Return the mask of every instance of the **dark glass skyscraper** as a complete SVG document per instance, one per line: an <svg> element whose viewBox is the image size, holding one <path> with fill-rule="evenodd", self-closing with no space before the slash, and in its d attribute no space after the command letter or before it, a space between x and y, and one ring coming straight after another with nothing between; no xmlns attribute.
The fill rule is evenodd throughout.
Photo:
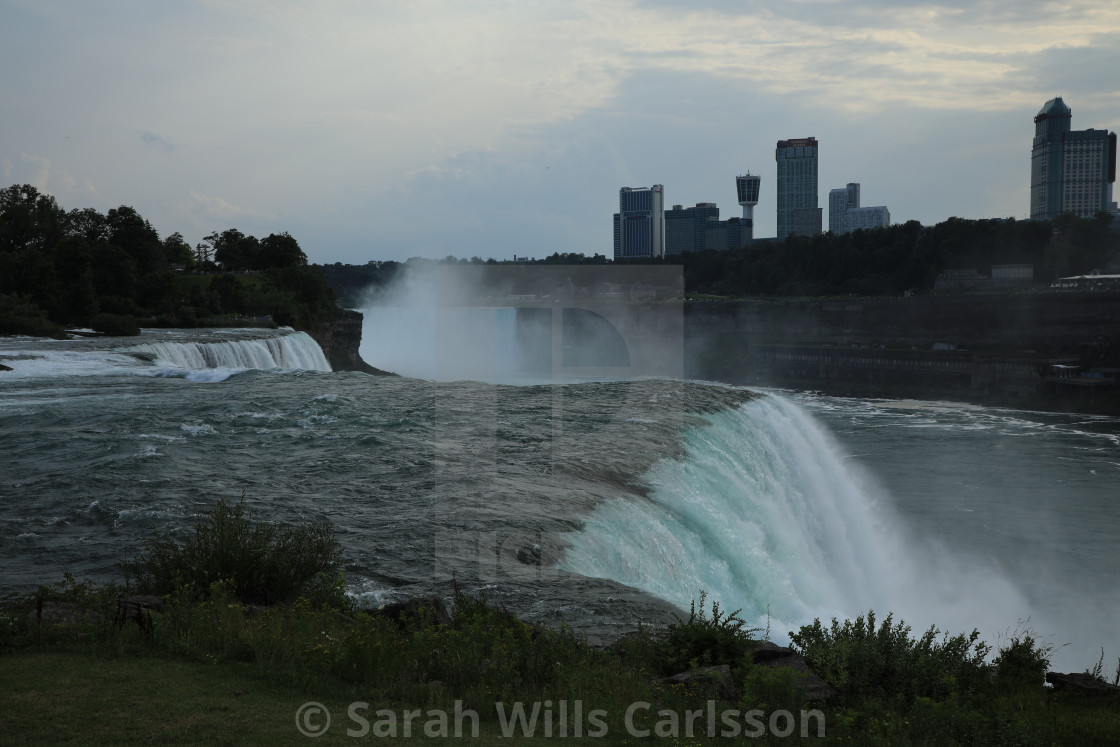
<svg viewBox="0 0 1120 747"><path fill-rule="evenodd" d="M1031 206L1030 215L1032 219L1050 219L1067 212L1089 218L1100 211L1115 209L1112 200L1112 185L1115 181L1117 135L1104 130L1071 131L1072 111L1059 96L1045 104L1035 117L1035 135L1033 141L1031 167Z"/></svg>
<svg viewBox="0 0 1120 747"><path fill-rule="evenodd" d="M775 153L777 165L777 237L780 241L791 234L812 235L821 233L822 209L818 207L818 142L814 137L778 141Z"/></svg>
<svg viewBox="0 0 1120 747"><path fill-rule="evenodd" d="M641 257L663 257L665 252L665 217L663 191L663 185L653 185L653 188L636 188L624 187L620 189L619 212L614 217L614 258Z"/></svg>

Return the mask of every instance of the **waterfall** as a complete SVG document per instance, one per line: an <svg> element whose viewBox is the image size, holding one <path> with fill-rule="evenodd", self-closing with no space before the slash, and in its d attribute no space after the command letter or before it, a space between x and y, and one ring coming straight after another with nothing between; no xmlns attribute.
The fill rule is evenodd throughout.
<svg viewBox="0 0 1120 747"><path fill-rule="evenodd" d="M180 342L166 341L146 343L120 351L141 355L157 366L199 373L187 377L202 380L219 380L234 372L252 369L272 369L332 371L317 343L304 332L296 332L275 337L207 342Z"/></svg>
<svg viewBox="0 0 1120 747"><path fill-rule="evenodd" d="M644 478L652 488L648 499L620 498L602 504L585 519L583 529L567 537L570 547L559 567L588 576L606 578L647 591L686 609L702 588L727 611L743 609L742 618L753 624L765 625L768 615L776 637L815 618L852 617L873 608L882 616L891 610L918 630L933 624L962 633L977 627L992 633L1030 614L1022 594L990 562L958 556L913 534L897 516L890 497L844 453L824 427L794 402L772 395L708 417L710 424L688 432L684 458L659 462Z"/></svg>

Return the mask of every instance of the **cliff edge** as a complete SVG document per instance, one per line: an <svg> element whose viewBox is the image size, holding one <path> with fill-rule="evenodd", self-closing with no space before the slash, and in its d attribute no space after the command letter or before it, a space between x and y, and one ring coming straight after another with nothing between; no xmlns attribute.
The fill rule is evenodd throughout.
<svg viewBox="0 0 1120 747"><path fill-rule="evenodd" d="M396 376L396 374L373 367L362 359L359 352L362 337L363 323L363 316L360 312L340 309L332 322L317 324L305 330L321 347L327 360L334 371L357 371L373 375Z"/></svg>

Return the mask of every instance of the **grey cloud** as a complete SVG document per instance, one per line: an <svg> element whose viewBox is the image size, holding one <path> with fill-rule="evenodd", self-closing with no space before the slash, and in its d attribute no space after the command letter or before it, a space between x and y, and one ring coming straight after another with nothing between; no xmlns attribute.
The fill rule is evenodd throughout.
<svg viewBox="0 0 1120 747"><path fill-rule="evenodd" d="M145 131L140 133L140 140L145 143L161 149L170 152L175 150L175 146L164 138L156 134Z"/></svg>

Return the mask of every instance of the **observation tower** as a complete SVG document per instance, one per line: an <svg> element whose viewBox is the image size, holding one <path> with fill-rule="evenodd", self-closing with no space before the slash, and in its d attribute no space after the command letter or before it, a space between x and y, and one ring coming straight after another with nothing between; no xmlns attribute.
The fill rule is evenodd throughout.
<svg viewBox="0 0 1120 747"><path fill-rule="evenodd" d="M753 208L758 202L761 177L757 175L751 175L749 172L745 175L736 176L736 182L738 202L743 208L743 220L748 220L753 222Z"/></svg>

